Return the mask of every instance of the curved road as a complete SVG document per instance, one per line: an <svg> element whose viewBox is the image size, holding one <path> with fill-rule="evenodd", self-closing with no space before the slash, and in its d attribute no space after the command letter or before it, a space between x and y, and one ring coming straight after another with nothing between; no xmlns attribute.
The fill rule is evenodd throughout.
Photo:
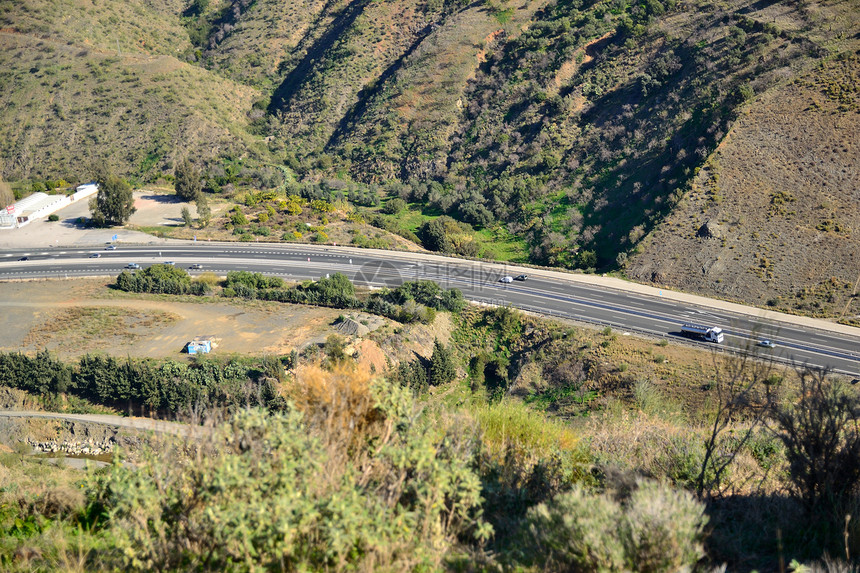
<svg viewBox="0 0 860 573"><path fill-rule="evenodd" d="M374 287L396 286L407 280L430 279L447 288L458 287L470 301L495 305L511 305L531 312L608 326L621 330L693 342L679 337L681 324L691 322L724 328L726 339L721 348L758 354L779 361L825 367L852 377L860 377L860 329L809 318L793 316L598 276L514 267L499 263L481 263L427 254L336 247L251 243L200 243L149 245L119 245L117 249L66 247L39 250L17 249L0 252L0 280L117 275L128 263L149 264L171 261L185 268L198 263L203 269L189 271L224 274L232 270L244 270L280 276L290 280L316 279L334 272L343 272L357 284ZM529 274L528 280L500 284L499 277ZM776 349L756 347L756 342L765 337L777 343ZM699 346L714 347L702 342Z"/></svg>

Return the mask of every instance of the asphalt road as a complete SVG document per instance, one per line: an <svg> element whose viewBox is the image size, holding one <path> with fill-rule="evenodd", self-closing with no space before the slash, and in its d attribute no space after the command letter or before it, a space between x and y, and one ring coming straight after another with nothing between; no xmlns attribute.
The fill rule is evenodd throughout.
<svg viewBox="0 0 860 573"><path fill-rule="evenodd" d="M607 287L597 278L517 268L495 263L479 263L422 254L302 245L278 245L247 243L214 244L201 242L184 245L121 245L115 250L70 247L37 250L17 249L0 252L0 280L117 275L128 263L149 264L172 261L185 269L196 263L204 266L200 271L224 274L232 270L244 270L280 276L291 280L314 279L342 271L358 285L394 287L407 280L430 279L447 288L458 287L470 301L495 305L511 305L532 312L612 327L620 331L658 336L691 344L696 342L680 337L680 325L690 322L723 328L727 336L720 349L749 352L779 361L825 367L852 377L860 377L860 329L768 312L758 309L666 292L637 285ZM517 275L528 272L529 280L500 283L498 278ZM756 346L760 339L769 339L777 343L773 350ZM700 342L699 346L715 348L715 344ZM697 304L684 299L697 298Z"/></svg>

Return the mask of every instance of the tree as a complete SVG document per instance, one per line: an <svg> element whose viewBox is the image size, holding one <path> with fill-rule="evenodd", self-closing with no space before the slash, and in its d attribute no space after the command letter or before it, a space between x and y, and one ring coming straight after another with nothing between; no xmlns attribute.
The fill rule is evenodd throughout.
<svg viewBox="0 0 860 573"><path fill-rule="evenodd" d="M192 219L190 211L187 206L183 206L181 212L181 216L186 227L190 227L192 223Z"/></svg>
<svg viewBox="0 0 860 573"><path fill-rule="evenodd" d="M450 252L452 248L451 242L447 235L446 222L445 217L439 217L439 218L428 221L423 224L419 231L419 235L424 246L429 250L444 252Z"/></svg>
<svg viewBox="0 0 860 573"><path fill-rule="evenodd" d="M697 495L701 498L706 496L710 497L721 494L722 478L740 452L762 424L775 403L777 387L783 377L774 371L773 361L756 356L753 348L747 348L747 352L739 356L729 356L720 361L714 360L715 373L714 386L716 401L709 432L704 444L705 452L695 482ZM742 419L746 425L735 433L729 431L731 425Z"/></svg>
<svg viewBox="0 0 860 573"><path fill-rule="evenodd" d="M205 228L211 222L211 210L208 201L203 193L197 195L196 203L199 228Z"/></svg>
<svg viewBox="0 0 860 573"><path fill-rule="evenodd" d="M860 486L860 397L840 382L829 377L826 370L803 368L799 373L800 380L797 400L787 400L774 409L777 435L785 446L793 493L812 516L830 516L829 511L837 510Z"/></svg>
<svg viewBox="0 0 860 573"><path fill-rule="evenodd" d="M434 351L429 363L428 374L428 381L430 385L436 386L448 383L454 379L456 375L456 365L450 349L446 348L437 338L434 343Z"/></svg>
<svg viewBox="0 0 860 573"><path fill-rule="evenodd" d="M406 202L402 199L398 198L394 198L389 200L381 209L383 213L396 215L397 214L404 210L407 206Z"/></svg>
<svg viewBox="0 0 860 573"><path fill-rule="evenodd" d="M180 163L176 165L174 173L175 177L174 186L177 196L188 202L195 201L202 192L202 181L199 173L187 159L183 159Z"/></svg>
<svg viewBox="0 0 860 573"><path fill-rule="evenodd" d="M98 185L98 192L96 197L90 201L90 208L93 221L97 226L120 225L125 224L136 210L134 206L133 190L126 181L105 168L101 167L96 175L96 181Z"/></svg>

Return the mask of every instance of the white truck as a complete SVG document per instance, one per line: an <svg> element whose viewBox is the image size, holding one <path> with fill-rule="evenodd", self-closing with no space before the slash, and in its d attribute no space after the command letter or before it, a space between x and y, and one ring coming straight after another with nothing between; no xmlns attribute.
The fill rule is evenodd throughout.
<svg viewBox="0 0 860 573"><path fill-rule="evenodd" d="M718 327L711 327L694 324L684 324L681 329L681 334L688 337L711 342L722 343L724 339L724 335L722 329Z"/></svg>

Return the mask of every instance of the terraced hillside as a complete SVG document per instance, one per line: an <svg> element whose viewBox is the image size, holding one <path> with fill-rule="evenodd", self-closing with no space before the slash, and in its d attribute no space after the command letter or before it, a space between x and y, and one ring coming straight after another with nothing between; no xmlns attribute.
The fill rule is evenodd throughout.
<svg viewBox="0 0 860 573"><path fill-rule="evenodd" d="M848 255L857 251L851 230L858 223L857 95L860 3L856 0L779 1L577 0L309 0L301 3L270 0L174 0L159 2L104 0L0 2L3 84L12 87L0 97L0 175L11 181L85 177L93 157L108 158L123 174L144 181L171 175L174 158L192 156L203 169L214 193L224 188L224 173L283 165L288 177L246 178L244 182L314 199L352 201L368 221L437 249L581 269L619 269L636 278L804 312L848 315L860 262ZM790 301L801 289L818 289L813 301ZM408 206L385 207L398 198Z"/></svg>

